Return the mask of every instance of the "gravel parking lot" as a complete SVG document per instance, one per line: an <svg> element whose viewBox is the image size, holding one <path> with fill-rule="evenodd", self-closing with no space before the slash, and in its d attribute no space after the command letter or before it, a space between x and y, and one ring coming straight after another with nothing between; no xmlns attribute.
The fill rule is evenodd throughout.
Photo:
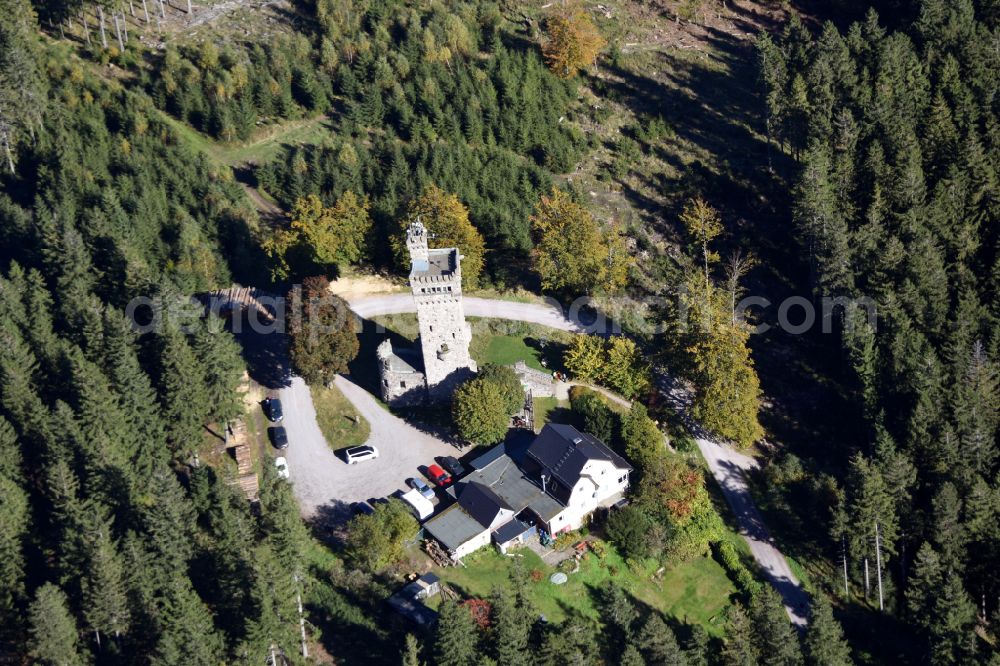
<svg viewBox="0 0 1000 666"><path fill-rule="evenodd" d="M349 465L328 446L319 428L308 387L301 378L293 377L288 385L277 392L284 409L284 423L290 443L284 454L288 461L291 481L303 515L323 521L339 522L350 515L350 503L389 495L398 489L406 489L406 478L420 475L419 467L434 463L436 456L461 455L453 444L418 429L388 412L365 390L344 377L337 377L336 384L371 425L371 435L367 443L379 449L379 459Z"/></svg>

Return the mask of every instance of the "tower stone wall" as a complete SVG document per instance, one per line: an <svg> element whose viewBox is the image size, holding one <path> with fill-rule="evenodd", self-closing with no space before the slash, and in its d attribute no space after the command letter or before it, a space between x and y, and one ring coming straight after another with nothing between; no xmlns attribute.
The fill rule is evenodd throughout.
<svg viewBox="0 0 1000 666"><path fill-rule="evenodd" d="M403 350L394 351L388 340L379 345L378 353L383 400L392 405L413 404L425 396L434 401L448 400L457 385L474 375L478 368L469 353L472 333L464 315L461 281L461 254L457 248L432 249L428 247L428 232L419 219L408 228L406 243L411 262L409 281L416 306L419 330L420 359L406 358ZM420 386L419 393L414 387L418 381Z"/></svg>
<svg viewBox="0 0 1000 666"><path fill-rule="evenodd" d="M469 353L472 333L464 315L461 279L461 256L457 248L428 249L426 228L417 220L408 231L408 245L411 255L410 285L416 305L421 348L428 391L432 400L449 398L456 386L476 372L477 368Z"/></svg>

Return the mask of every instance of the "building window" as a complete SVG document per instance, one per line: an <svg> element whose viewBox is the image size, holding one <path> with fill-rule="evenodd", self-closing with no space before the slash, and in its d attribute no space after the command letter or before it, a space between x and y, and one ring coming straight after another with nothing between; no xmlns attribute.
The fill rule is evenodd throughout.
<svg viewBox="0 0 1000 666"><path fill-rule="evenodd" d="M627 475L622 475L619 479L619 483L625 483L627 480Z"/></svg>
<svg viewBox="0 0 1000 666"><path fill-rule="evenodd" d="M400 388L406 388L406 384L405 381L401 381L400 384Z"/></svg>

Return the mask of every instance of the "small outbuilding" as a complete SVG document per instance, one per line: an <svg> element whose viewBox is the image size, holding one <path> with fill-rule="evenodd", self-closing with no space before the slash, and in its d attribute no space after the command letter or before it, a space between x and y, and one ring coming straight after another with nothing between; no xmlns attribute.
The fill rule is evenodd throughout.
<svg viewBox="0 0 1000 666"><path fill-rule="evenodd" d="M440 593L440 579L432 573L428 573L407 584L388 599L388 604L399 613L421 627L430 627L436 622L438 614L424 604L424 600Z"/></svg>

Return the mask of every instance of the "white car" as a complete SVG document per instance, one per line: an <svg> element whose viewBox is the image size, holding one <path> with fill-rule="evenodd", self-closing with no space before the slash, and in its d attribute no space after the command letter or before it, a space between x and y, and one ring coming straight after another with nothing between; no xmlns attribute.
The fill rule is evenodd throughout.
<svg viewBox="0 0 1000 666"><path fill-rule="evenodd" d="M274 462L277 473L280 478L287 479L291 476L290 475L286 458L280 456L276 458Z"/></svg>
<svg viewBox="0 0 1000 666"><path fill-rule="evenodd" d="M378 458L379 453L376 447L368 445L363 445L347 448L344 453L346 462L352 465L362 461L371 460Z"/></svg>

